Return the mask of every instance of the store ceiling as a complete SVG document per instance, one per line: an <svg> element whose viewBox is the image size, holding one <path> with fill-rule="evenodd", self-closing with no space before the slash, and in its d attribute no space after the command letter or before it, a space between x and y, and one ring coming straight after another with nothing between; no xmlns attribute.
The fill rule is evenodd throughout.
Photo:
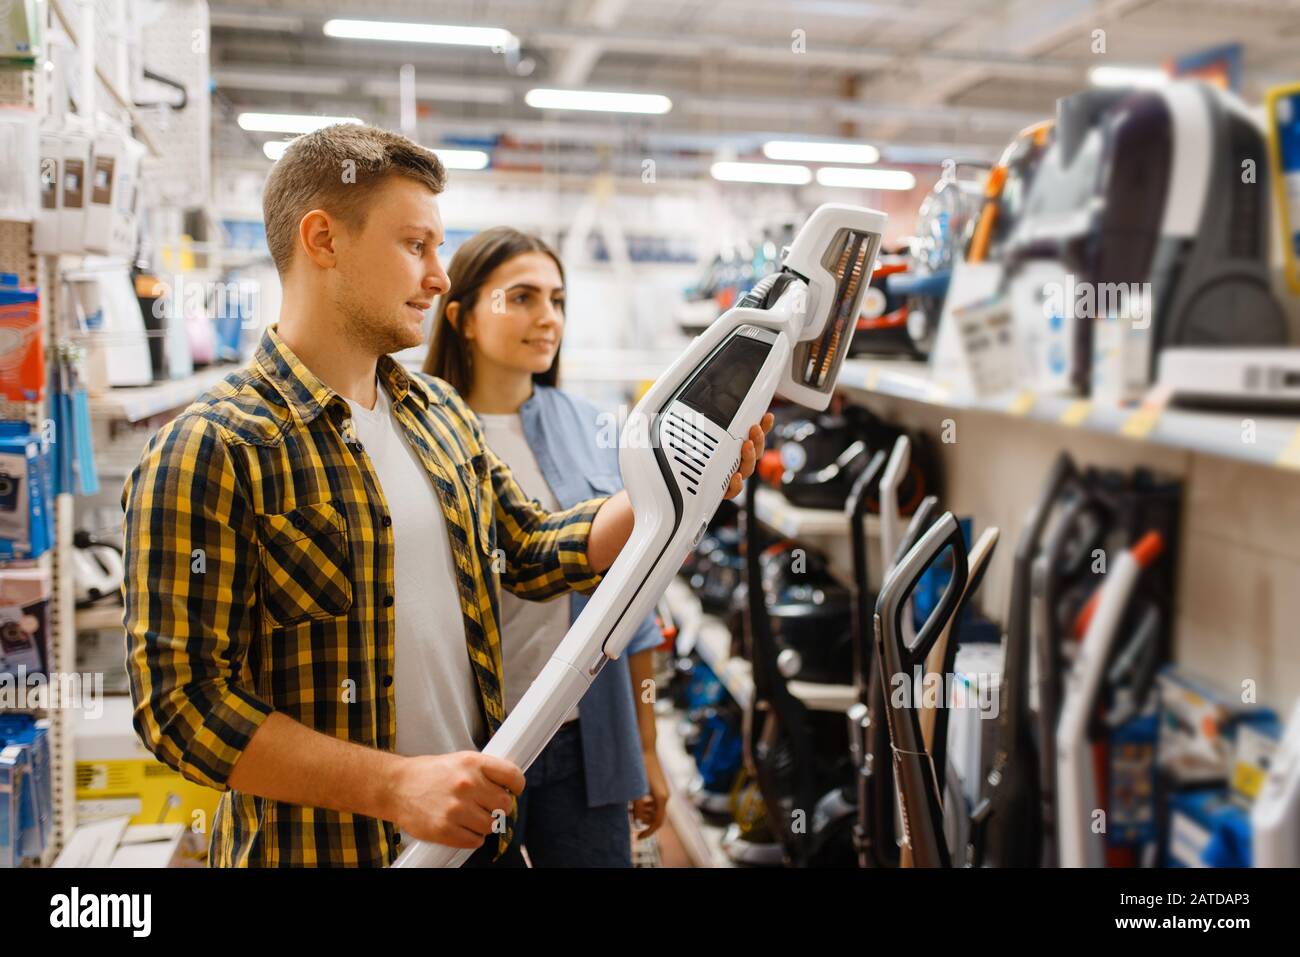
<svg viewBox="0 0 1300 957"><path fill-rule="evenodd" d="M387 0L351 6L313 0L267 0L257 4L211 0L212 70L216 88L214 140L219 158L259 157L267 135L239 131L234 117L245 110L347 114L396 127L399 69L408 62L415 67L422 139L507 136L554 168L590 171L591 147L604 143L615 166L655 151L704 174L718 149L749 155L774 134L853 138L882 146L887 162L936 161L949 154L993 157L1017 129L1053 113L1056 98L1085 87L1089 68L1096 65L1159 66L1165 59L1232 41L1243 43L1247 99L1269 84L1295 79L1300 62L1300 0L870 0L661 0L652 4L627 0ZM336 39L325 36L321 25L332 16L501 27L521 39L517 64L487 49ZM537 86L654 92L671 96L674 108L663 117L540 111L524 104L524 93ZM1095 30L1105 30L1105 54L1094 54ZM801 36L804 52L791 49Z"/></svg>

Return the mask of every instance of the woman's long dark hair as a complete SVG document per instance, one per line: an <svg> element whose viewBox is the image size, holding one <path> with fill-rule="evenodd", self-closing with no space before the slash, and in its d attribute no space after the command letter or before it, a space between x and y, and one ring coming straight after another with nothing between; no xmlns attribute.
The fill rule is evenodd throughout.
<svg viewBox="0 0 1300 957"><path fill-rule="evenodd" d="M462 244L453 256L447 271L450 283L449 291L440 298L436 311L430 347L422 371L444 379L465 397L473 386L469 347L463 333L464 321L474 308L488 278L498 267L517 256L532 252L541 252L554 260L563 284L565 280L563 264L553 249L540 238L509 227L502 226L483 230ZM558 384L559 348L548 370L532 375L536 384L554 386ZM448 322L446 315L448 304L459 303L458 323Z"/></svg>

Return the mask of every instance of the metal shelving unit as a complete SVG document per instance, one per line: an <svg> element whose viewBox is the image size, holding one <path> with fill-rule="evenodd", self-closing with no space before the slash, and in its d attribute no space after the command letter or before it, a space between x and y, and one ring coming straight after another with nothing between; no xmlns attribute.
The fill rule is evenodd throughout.
<svg viewBox="0 0 1300 957"><path fill-rule="evenodd" d="M49 615L51 671L58 674L76 672L76 634L80 624L90 628L120 627L121 608L96 610L77 613L72 555L76 500L73 494L64 492L52 503L55 519L55 539L48 557L53 587ZM0 221L0 270L17 274L22 285L38 287L46 354L51 357L61 343L61 258L56 255L37 255L33 251L31 222ZM39 864L50 867L70 838L76 825L76 813L73 741L73 707L36 708L37 716L49 719L54 822L51 840ZM124 92L111 83L120 59L117 45L128 42L120 26L126 7L100 1L95 7L96 59L100 87L109 94L98 103L98 110L133 113ZM188 402L228 370L215 368L202 377L131 396L104 396L94 404L97 415L121 415L131 422ZM46 74L39 64L35 69L0 69L0 106L24 108L43 113L47 104ZM17 403L0 400L0 418L25 420L38 429L50 416L47 402ZM58 16L65 27L73 22L66 4L50 3L45 14ZM201 127L201 145L206 148L206 115L190 118ZM185 32L182 45L189 49L191 32ZM191 169L177 176L194 182ZM206 19L206 10L201 4L198 9ZM149 130L141 131L150 144ZM42 33L50 35L49 21Z"/></svg>
<svg viewBox="0 0 1300 957"><path fill-rule="evenodd" d="M57 533L50 557L53 592L49 612L51 662L54 672L66 672L75 669L75 630L73 626L74 589L69 551L72 537L72 495L62 493L53 504ZM7 221L0 222L0 269L17 274L21 284L40 288L40 313L48 355L57 333L56 318L59 310L58 257L36 255L32 249L32 223ZM68 707L37 709L32 713L50 720L50 748L54 819L51 841L40 863L49 867L75 826L75 813L71 748L72 714ZM43 100L43 77L39 70L0 70L0 105L38 110ZM0 418L23 420L39 429L50 413L46 402L0 402Z"/></svg>
<svg viewBox="0 0 1300 957"><path fill-rule="evenodd" d="M119 387L90 398L91 414L98 418L116 419L134 423L168 411L184 407L237 368L234 364L224 364L205 368L186 378L138 387Z"/></svg>
<svg viewBox="0 0 1300 957"><path fill-rule="evenodd" d="M1039 394L1027 389L982 400L963 396L934 379L927 363L918 361L859 358L844 361L838 387L851 394L886 396L956 410L971 410L1050 424L1063 429L1079 428L1102 434L1284 469L1300 470L1300 419L1292 417L1195 411L1169 407L1156 398L1132 408L1105 405L1081 398ZM1252 420L1254 441L1245 441L1243 423Z"/></svg>

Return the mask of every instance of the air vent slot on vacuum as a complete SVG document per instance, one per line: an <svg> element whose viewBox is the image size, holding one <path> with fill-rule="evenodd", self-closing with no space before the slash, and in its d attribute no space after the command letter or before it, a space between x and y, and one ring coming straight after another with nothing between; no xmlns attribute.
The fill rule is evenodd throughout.
<svg viewBox="0 0 1300 957"><path fill-rule="evenodd" d="M698 487L710 457L717 447L717 442L685 419L672 413L665 415L663 433L666 447L677 466L677 474L684 480L686 489L691 494L697 494Z"/></svg>

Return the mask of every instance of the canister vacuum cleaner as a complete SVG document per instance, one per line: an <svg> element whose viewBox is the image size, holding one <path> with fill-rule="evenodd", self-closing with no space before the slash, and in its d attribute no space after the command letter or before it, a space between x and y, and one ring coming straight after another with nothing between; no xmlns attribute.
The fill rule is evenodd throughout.
<svg viewBox="0 0 1300 957"><path fill-rule="evenodd" d="M618 657L696 543L725 494L751 425L759 421L775 395L819 411L828 406L842 361L847 353L887 220L883 213L846 205L826 204L815 210L786 251L779 270L767 276L691 343L637 404L621 437L620 467L636 520L629 540L556 652L483 750L527 770L607 661ZM473 851L415 841L394 863L399 867L458 867Z"/></svg>

